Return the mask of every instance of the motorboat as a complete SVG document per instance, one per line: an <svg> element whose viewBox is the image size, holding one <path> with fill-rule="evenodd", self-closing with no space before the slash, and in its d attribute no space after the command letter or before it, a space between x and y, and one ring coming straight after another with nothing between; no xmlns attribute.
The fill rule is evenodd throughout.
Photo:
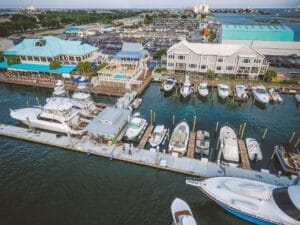
<svg viewBox="0 0 300 225"><path fill-rule="evenodd" d="M149 142L151 146L151 147L155 147L160 145L163 141L166 135L167 131L167 129L165 129L164 125L156 125L150 137Z"/></svg>
<svg viewBox="0 0 300 225"><path fill-rule="evenodd" d="M218 96L222 99L226 99L229 95L229 89L228 85L222 84L218 84Z"/></svg>
<svg viewBox="0 0 300 225"><path fill-rule="evenodd" d="M80 112L73 108L73 104L69 98L58 97L49 99L47 103L43 107L15 109L10 111L10 116L15 119L20 121L31 128L36 128L44 130L53 131L59 133L64 133L74 135L81 135L84 133L83 129L89 121L80 117Z"/></svg>
<svg viewBox="0 0 300 225"><path fill-rule="evenodd" d="M263 159L263 157L261 149L259 144L256 139L252 138L246 138L245 140L249 158L251 159L249 160L253 160L258 161Z"/></svg>
<svg viewBox="0 0 300 225"><path fill-rule="evenodd" d="M219 138L220 146L219 155L219 159L222 164L227 165L233 167L238 167L240 164L239 151L236 133L235 132L232 128L226 125L222 127L221 126Z"/></svg>
<svg viewBox="0 0 300 225"><path fill-rule="evenodd" d="M164 92L169 92L173 91L176 85L176 79L173 77L168 77L165 81L163 85L163 88Z"/></svg>
<svg viewBox="0 0 300 225"><path fill-rule="evenodd" d="M270 99L268 92L267 92L265 87L262 85L258 86L256 86L252 88L252 93L256 101L258 101L260 103L265 104L269 103Z"/></svg>
<svg viewBox="0 0 300 225"><path fill-rule="evenodd" d="M188 124L186 123L188 122L182 121L184 122L180 122L175 128L171 136L169 143L169 152L173 152L178 153L179 156L183 156L186 152L189 139L190 129Z"/></svg>
<svg viewBox="0 0 300 225"><path fill-rule="evenodd" d="M234 89L234 96L235 100L243 101L247 101L248 99L248 95L246 89L247 89L246 86L242 85L236 85Z"/></svg>
<svg viewBox="0 0 300 225"><path fill-rule="evenodd" d="M142 103L142 98L135 98L131 104L132 105L130 105L132 109L138 109Z"/></svg>
<svg viewBox="0 0 300 225"><path fill-rule="evenodd" d="M124 136L127 141L137 141L142 134L146 128L147 127L147 123L146 119L141 118L138 114L137 114L133 116L129 122L128 127L126 131L125 136Z"/></svg>
<svg viewBox="0 0 300 225"><path fill-rule="evenodd" d="M201 156L209 157L210 143L210 135L208 131L202 130L198 130L196 134L196 141L195 152L201 154Z"/></svg>
<svg viewBox="0 0 300 225"><path fill-rule="evenodd" d="M214 201L228 212L242 219L258 225L266 224L271 225L275 224L294 225L300 225L300 185L293 185L286 187L280 187L262 182L248 179L233 177L215 177L213 178L209 178L202 181L196 181L188 179L186 181L187 184L198 187L207 197Z"/></svg>
<svg viewBox="0 0 300 225"><path fill-rule="evenodd" d="M58 80L55 85L54 88L53 95L52 93L53 97L66 97L67 95L65 88L64 83L62 80Z"/></svg>
<svg viewBox="0 0 300 225"><path fill-rule="evenodd" d="M173 220L173 224L176 225L197 225L196 221L190 208L188 204L183 200L179 198L175 198L172 203L171 206L171 212Z"/></svg>
<svg viewBox="0 0 300 225"><path fill-rule="evenodd" d="M191 83L188 75L186 75L185 80L182 87L180 89L180 93L183 98L186 98L190 96L193 90L192 89Z"/></svg>
<svg viewBox="0 0 300 225"><path fill-rule="evenodd" d="M300 172L300 150L291 144L286 144L284 145L278 146L278 145L274 147L274 150L277 157L280 163L283 170L290 173L297 174Z"/></svg>
<svg viewBox="0 0 300 225"><path fill-rule="evenodd" d="M270 89L269 90L270 100L273 102L282 102L283 100L279 93L274 90L276 89L272 88Z"/></svg>
<svg viewBox="0 0 300 225"><path fill-rule="evenodd" d="M298 104L300 104L300 94L295 94L295 98Z"/></svg>
<svg viewBox="0 0 300 225"><path fill-rule="evenodd" d="M200 96L204 98L207 97L208 93L209 93L207 85L207 82L203 82L199 84L198 88L198 92Z"/></svg>

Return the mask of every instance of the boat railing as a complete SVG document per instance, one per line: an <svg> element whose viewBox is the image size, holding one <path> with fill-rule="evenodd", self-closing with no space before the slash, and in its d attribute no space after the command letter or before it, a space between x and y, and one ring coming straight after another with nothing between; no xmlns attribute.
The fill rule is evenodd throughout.
<svg viewBox="0 0 300 225"><path fill-rule="evenodd" d="M186 177L186 184L193 186L195 186L199 187L202 181L206 179L203 178L197 177Z"/></svg>

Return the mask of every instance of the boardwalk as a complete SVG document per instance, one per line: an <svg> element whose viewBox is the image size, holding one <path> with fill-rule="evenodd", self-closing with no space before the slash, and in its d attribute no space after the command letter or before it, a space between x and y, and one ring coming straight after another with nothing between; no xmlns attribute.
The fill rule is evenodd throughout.
<svg viewBox="0 0 300 225"><path fill-rule="evenodd" d="M144 149L145 146L151 133L153 129L153 125L149 125L147 128L147 129L144 134L143 137L142 137L140 142L138 146L139 149Z"/></svg>
<svg viewBox="0 0 300 225"><path fill-rule="evenodd" d="M251 169L249 160L248 155L245 144L244 140L240 140L239 138L238 142L241 156L242 164L244 166L241 166L245 169L249 169L249 170Z"/></svg>
<svg viewBox="0 0 300 225"><path fill-rule="evenodd" d="M188 150L187 155L188 158L194 158L195 142L196 137L196 133L195 132L191 132L189 138Z"/></svg>

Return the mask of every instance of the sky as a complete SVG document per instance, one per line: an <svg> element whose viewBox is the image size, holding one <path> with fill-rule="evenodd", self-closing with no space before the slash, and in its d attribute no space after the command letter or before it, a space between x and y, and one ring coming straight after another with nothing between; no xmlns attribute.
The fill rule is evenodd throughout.
<svg viewBox="0 0 300 225"><path fill-rule="evenodd" d="M259 8L293 8L300 4L300 0L207 0L203 1L195 0L0 0L0 8L16 8L28 6L32 5L38 8L187 8L199 4L207 3L212 8L244 8L248 7Z"/></svg>

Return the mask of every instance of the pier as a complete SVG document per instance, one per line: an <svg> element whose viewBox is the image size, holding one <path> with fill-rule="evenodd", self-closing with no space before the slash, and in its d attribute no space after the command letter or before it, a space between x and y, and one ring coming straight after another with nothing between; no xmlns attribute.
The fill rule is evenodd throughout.
<svg viewBox="0 0 300 225"><path fill-rule="evenodd" d="M153 129L154 128L153 125L149 125L144 133L144 134L141 139L138 145L138 148L141 149L145 148L145 146Z"/></svg>
<svg viewBox="0 0 300 225"><path fill-rule="evenodd" d="M187 156L189 158L194 158L195 145L196 141L195 143L196 137L196 133L194 132L190 132L188 147Z"/></svg>
<svg viewBox="0 0 300 225"><path fill-rule="evenodd" d="M251 170L249 159L247 151L244 140L239 139L238 142L239 147L240 151L241 158L242 164L242 168L246 169Z"/></svg>

